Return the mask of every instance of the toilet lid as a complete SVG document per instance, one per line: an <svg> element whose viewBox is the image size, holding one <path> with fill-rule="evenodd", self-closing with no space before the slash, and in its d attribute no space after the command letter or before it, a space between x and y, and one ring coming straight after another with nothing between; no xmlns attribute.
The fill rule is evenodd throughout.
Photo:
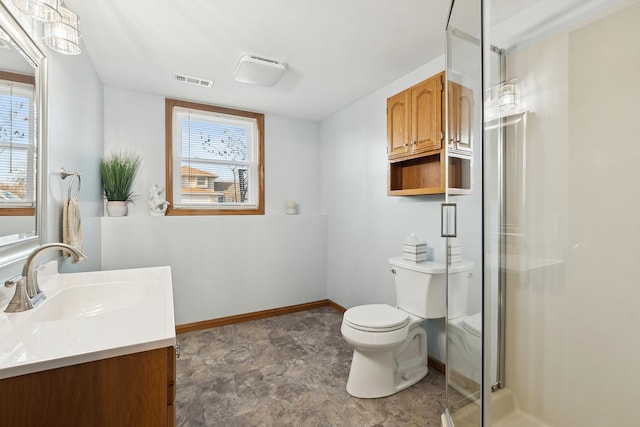
<svg viewBox="0 0 640 427"><path fill-rule="evenodd" d="M463 328L468 332L474 336L481 337L482 329L482 320L481 313L477 313L470 316L465 317L462 323Z"/></svg>
<svg viewBox="0 0 640 427"><path fill-rule="evenodd" d="M408 324L410 319L406 312L385 304L372 304L353 307L344 313L344 320L346 324L356 329L373 332L386 332L400 329Z"/></svg>

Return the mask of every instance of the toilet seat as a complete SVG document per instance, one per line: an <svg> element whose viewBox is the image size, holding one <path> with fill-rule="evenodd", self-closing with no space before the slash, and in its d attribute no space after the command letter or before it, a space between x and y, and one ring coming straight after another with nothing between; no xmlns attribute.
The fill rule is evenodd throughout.
<svg viewBox="0 0 640 427"><path fill-rule="evenodd" d="M372 332L388 332L398 330L403 328L410 322L410 316L406 312L385 304L368 304L354 307L346 311L343 318L344 322L350 327L361 331Z"/></svg>

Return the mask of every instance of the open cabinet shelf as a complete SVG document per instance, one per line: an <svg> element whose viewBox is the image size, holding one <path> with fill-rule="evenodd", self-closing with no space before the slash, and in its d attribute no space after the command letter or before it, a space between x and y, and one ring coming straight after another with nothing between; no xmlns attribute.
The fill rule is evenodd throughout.
<svg viewBox="0 0 640 427"><path fill-rule="evenodd" d="M448 156L448 187L447 192L450 194L459 194L457 195L471 194L472 189L471 166L471 159L469 158Z"/></svg>
<svg viewBox="0 0 640 427"><path fill-rule="evenodd" d="M437 152L437 153L412 159L392 162L389 163L388 190L388 195L411 195L440 194L444 192L444 169L441 161L442 151Z"/></svg>

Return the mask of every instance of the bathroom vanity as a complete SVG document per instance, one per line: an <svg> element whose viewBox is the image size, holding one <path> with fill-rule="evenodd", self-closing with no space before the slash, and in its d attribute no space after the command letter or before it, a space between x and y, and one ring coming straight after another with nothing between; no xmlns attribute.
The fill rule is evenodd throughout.
<svg viewBox="0 0 640 427"><path fill-rule="evenodd" d="M57 263L53 260L39 275L40 286L47 296L45 302L23 313L0 313L0 396L0 424L13 426L70 425L112 426L117 425L156 426L175 426L175 375L176 357L171 272L169 267L162 267L66 274L57 274Z"/></svg>

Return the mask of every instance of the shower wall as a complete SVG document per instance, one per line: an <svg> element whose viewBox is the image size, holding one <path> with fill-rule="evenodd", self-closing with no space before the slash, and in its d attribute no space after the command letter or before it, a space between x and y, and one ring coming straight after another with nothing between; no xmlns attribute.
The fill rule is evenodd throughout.
<svg viewBox="0 0 640 427"><path fill-rule="evenodd" d="M578 29L553 36L509 53L507 57L507 78L518 77L522 103L528 111L525 135L508 142L527 146L519 160L509 164L507 174L525 171L523 187L513 186L507 195L507 222L519 225L508 240L506 259L507 281L506 386L513 391L520 408L550 426L636 425L640 417L636 402L640 392L640 368L637 361L640 350L637 329L640 324L640 289L637 268L640 251L640 200L638 186L640 182L640 143L637 134L640 88L640 5L637 3Z"/></svg>

